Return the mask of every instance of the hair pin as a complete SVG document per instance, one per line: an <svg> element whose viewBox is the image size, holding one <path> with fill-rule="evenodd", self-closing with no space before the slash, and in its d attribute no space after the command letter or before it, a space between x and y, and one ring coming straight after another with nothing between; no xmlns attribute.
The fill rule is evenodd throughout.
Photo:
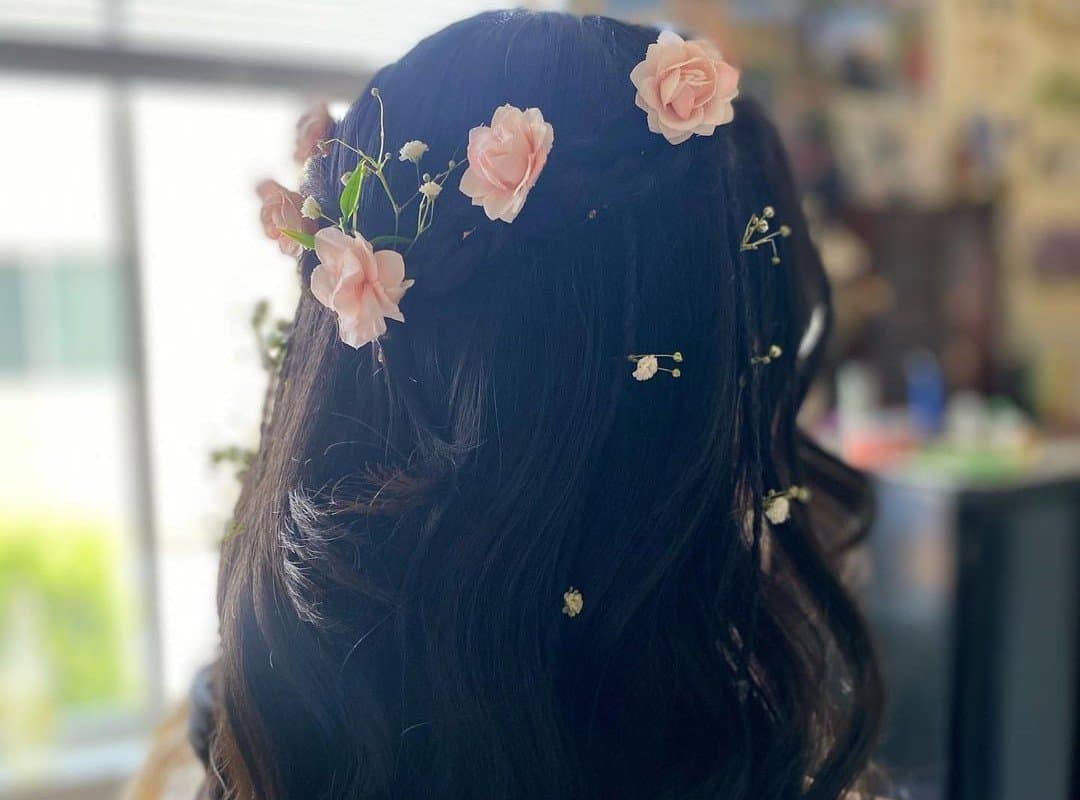
<svg viewBox="0 0 1080 800"><path fill-rule="evenodd" d="M677 364L683 362L682 352L676 351L671 354L632 354L627 356L628 360L637 364L632 374L637 381L646 381L652 379L659 371L668 373L674 378L681 378L681 371L679 367L667 368L659 366L659 359L668 358Z"/></svg>
<svg viewBox="0 0 1080 800"><path fill-rule="evenodd" d="M791 235L791 228L786 225L780 225L778 229L770 233L771 226L769 220L775 216L775 209L771 206L766 206L760 215L753 213L743 233L740 251L755 251L760 247L767 244L772 250L773 254L771 260L772 264L779 264L781 260L776 244L777 237L785 238ZM754 236L760 234L760 238L755 239Z"/></svg>
<svg viewBox="0 0 1080 800"><path fill-rule="evenodd" d="M564 604L561 612L571 618L575 617L581 613L583 609L583 597L580 591L571 586L563 595Z"/></svg>
<svg viewBox="0 0 1080 800"><path fill-rule="evenodd" d="M774 344L769 347L767 354L761 356L751 357L751 365L767 365L780 358L783 353L782 348Z"/></svg>
<svg viewBox="0 0 1080 800"><path fill-rule="evenodd" d="M787 489L780 491L770 490L763 499L763 508L766 517L771 524L777 525L785 523L790 519L791 507L791 501L805 503L810 500L811 494L809 489L799 486L792 486Z"/></svg>

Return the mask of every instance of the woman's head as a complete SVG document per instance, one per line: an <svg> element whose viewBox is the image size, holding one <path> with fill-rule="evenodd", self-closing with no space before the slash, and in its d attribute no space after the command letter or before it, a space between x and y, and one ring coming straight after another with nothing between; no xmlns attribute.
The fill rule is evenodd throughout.
<svg viewBox="0 0 1080 800"><path fill-rule="evenodd" d="M554 147L514 223L493 222L448 180L430 228L406 256L406 275L417 282L400 303L405 318L374 346L355 350L339 342L335 317L305 289L284 363L268 398L261 448L236 509L236 534L225 543L219 591L223 653L218 678L221 707L212 758L227 790L261 797L628 797L833 798L864 767L879 716L877 673L861 621L829 570L827 552L859 530L864 511L859 480L798 437L794 419L819 353L828 294L775 133L752 102L737 101L733 122L673 145L636 104L630 73L658 32L601 18L511 12L480 15L435 34L376 75L388 148L422 138L434 171L465 154L465 134L503 104L539 108L554 130ZM351 150L337 145L309 173L307 190L326 208L337 208L341 175L357 166ZM378 150L380 107L365 89L333 135L354 147ZM792 230L775 265L765 251L740 251L748 219L768 206ZM679 351L681 376L636 381L628 355ZM359 214L364 235L388 232L395 223L375 185L367 183ZM814 492L784 523L766 524L764 499L795 485ZM386 174L396 193L412 192L419 176L411 163L396 161ZM563 615L563 595L571 585L583 594L581 614ZM300 272L307 286L316 261L308 255ZM775 345L782 355L766 364L757 359Z"/></svg>

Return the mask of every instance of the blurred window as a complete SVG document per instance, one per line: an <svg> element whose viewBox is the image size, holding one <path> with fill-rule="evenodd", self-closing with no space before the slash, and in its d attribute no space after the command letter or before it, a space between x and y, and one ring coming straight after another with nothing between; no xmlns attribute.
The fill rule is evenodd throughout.
<svg viewBox="0 0 1080 800"><path fill-rule="evenodd" d="M292 58L307 63L373 65L394 59L420 39L452 22L483 10L507 5L483 0L412 0L408 3L342 2L338 0L277 0L255 3L250 0L185 0L181 3L158 0L32 0L7 0L0 4L0 28L51 38L102 38L111 19L116 23L120 40L140 47L208 53Z"/></svg>
<svg viewBox="0 0 1080 800"><path fill-rule="evenodd" d="M83 38L90 35L101 35L105 29L105 4L112 0L4 0L0 5L0 30L22 33L48 34L52 36L75 37Z"/></svg>
<svg viewBox="0 0 1080 800"><path fill-rule="evenodd" d="M127 334L109 168L110 92L101 82L0 79L0 104L9 120L33 120L35 124L5 126L5 147L0 148L0 169L10 190L0 200L0 386L0 439L5 457L0 460L0 789L64 770L69 755L81 750L88 763L107 764L125 735L144 728L152 702L152 621L145 614L148 587L139 578L138 501L132 432L132 377L123 345ZM79 120L79 125L37 124L39 120Z"/></svg>
<svg viewBox="0 0 1080 800"><path fill-rule="evenodd" d="M121 364L120 337L124 324L119 293L119 282L116 270L96 263L89 255L82 263L67 264L63 263L41 274L47 283L46 292L51 305L49 312L55 315L57 322L56 360L61 368L84 370L114 370Z"/></svg>
<svg viewBox="0 0 1080 800"><path fill-rule="evenodd" d="M194 670L214 657L216 641L215 588L218 544L227 527L238 487L235 465L212 466L211 455L217 449L256 447L265 377L250 321L257 302L266 300L272 317L291 317L298 294L295 264L262 236L254 185L268 175L290 186L297 182L297 166L290 161L292 130L302 107L297 98L283 94L138 85L132 91L140 257L148 367L148 384L165 694L174 696L186 691Z"/></svg>
<svg viewBox="0 0 1080 800"><path fill-rule="evenodd" d="M23 274L14 264L0 262L0 374L20 371L25 368L28 360L25 321L23 310L22 292Z"/></svg>
<svg viewBox="0 0 1080 800"><path fill-rule="evenodd" d="M99 262L102 254L86 250L56 254L54 264L34 264L30 257L20 266L0 266L0 309L3 340L0 344L0 366L10 372L47 372L62 373L68 369L104 372L120 368L122 359L120 330L123 324L119 280L115 269Z"/></svg>

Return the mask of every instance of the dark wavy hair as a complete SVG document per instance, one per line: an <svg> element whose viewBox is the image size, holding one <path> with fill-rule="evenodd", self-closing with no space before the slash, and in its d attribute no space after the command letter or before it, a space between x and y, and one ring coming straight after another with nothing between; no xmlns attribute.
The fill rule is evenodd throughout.
<svg viewBox="0 0 1080 800"><path fill-rule="evenodd" d="M505 11L468 18L430 37L372 79L385 102L387 144L423 139L432 165L463 156L467 132L504 103L539 107L556 132L549 162L515 223L489 222L450 182L437 203L434 225L407 257L407 274L418 282L401 304L406 318L375 346L355 351L338 342L334 318L306 289L314 258L300 262L304 287L286 357L268 395L261 445L236 509L236 533L224 543L219 588L221 648L207 790L214 796L245 798L721 798L725 800L836 799L865 773L882 707L879 674L864 623L834 573L836 555L864 532L870 509L864 480L801 436L795 418L818 361L828 323L828 291L776 133L754 102L739 99L733 123L674 147L648 130L628 76L658 31L598 17ZM767 252L739 252L744 225L768 204L793 230L774 265ZM366 89L335 131L346 143L378 150L378 107ZM307 191L336 209L340 175L356 165L348 149L337 147L309 173ZM634 381L628 353L683 353L682 377ZM814 492L785 525L766 524L762 497L795 484ZM360 216L366 235L386 233L391 222L376 186L366 186ZM412 165L395 161L389 179L406 196L417 180ZM584 612L572 619L560 611L570 585L583 592ZM750 363L775 343L784 355L766 367Z"/></svg>

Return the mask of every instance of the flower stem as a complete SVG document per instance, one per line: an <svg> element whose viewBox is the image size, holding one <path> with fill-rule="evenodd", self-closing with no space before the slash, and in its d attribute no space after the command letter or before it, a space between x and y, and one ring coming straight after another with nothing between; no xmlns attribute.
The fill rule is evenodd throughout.
<svg viewBox="0 0 1080 800"><path fill-rule="evenodd" d="M379 122L380 134L379 161L381 167L385 150L384 106L379 89L373 88L372 93L378 104L379 108Z"/></svg>

